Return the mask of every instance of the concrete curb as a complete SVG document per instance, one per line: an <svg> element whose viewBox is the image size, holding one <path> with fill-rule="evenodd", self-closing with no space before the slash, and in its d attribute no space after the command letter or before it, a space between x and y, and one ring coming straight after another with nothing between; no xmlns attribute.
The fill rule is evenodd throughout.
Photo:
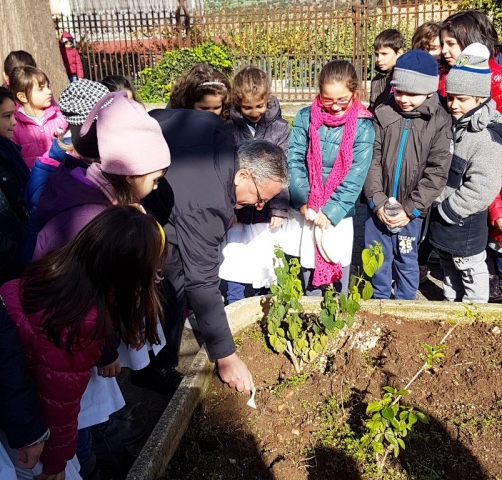
<svg viewBox="0 0 502 480"><path fill-rule="evenodd" d="M153 480L159 478L165 471L169 462L176 450L190 421L193 412L199 402L206 395L213 374L214 366L210 360L204 347L201 347L183 381L168 405L129 473L126 480ZM459 320L463 323L470 323L465 316L466 310L463 303L384 300L370 300L362 303L361 311L379 315L385 314L417 320ZM256 322L268 311L268 297L253 297L239 301L225 308L231 329L234 334ZM492 323L502 320L502 305L483 304L472 307L474 312L480 316L485 323ZM306 311L320 310L321 297L304 297L302 303Z"/></svg>

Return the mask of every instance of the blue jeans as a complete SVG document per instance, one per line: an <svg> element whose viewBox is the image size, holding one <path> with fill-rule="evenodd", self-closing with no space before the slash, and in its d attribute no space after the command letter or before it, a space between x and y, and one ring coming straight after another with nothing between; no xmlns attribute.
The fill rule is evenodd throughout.
<svg viewBox="0 0 502 480"><path fill-rule="evenodd" d="M86 461L91 457L92 451L92 440L91 427L87 427L78 430L78 439L77 450L76 454L80 464L84 463Z"/></svg>
<svg viewBox="0 0 502 480"><path fill-rule="evenodd" d="M254 296L265 295L269 293L268 288L264 287L256 289L253 289L251 284L242 284L237 282L227 281L226 301L229 305L235 302L254 295Z"/></svg>
<svg viewBox="0 0 502 480"><path fill-rule="evenodd" d="M237 282L227 281L227 287L228 285L227 294L227 303L230 304L245 298L245 285Z"/></svg>
<svg viewBox="0 0 502 480"><path fill-rule="evenodd" d="M368 206L368 214L365 226L365 244L367 248L372 245L374 240L378 241L383 247L384 263L377 271L371 280L373 286L375 299L389 299L391 295L391 289L392 279L395 278L394 289L394 298L401 300L415 300L419 284L418 247L421 235L422 219L416 218L411 221L397 233L391 233L386 226L381 222L373 211Z"/></svg>

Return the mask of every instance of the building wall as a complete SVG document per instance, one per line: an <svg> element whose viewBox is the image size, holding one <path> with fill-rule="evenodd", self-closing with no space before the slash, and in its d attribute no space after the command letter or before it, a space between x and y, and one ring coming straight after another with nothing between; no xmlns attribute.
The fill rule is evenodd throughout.
<svg viewBox="0 0 502 480"><path fill-rule="evenodd" d="M0 17L2 21L2 27L0 31L0 61L3 69L3 61L10 51L17 50L24 50L32 54L38 65L50 78L52 88L57 99L68 81L60 53L51 14L49 0L21 0L9 1L1 0L0 5Z"/></svg>
<svg viewBox="0 0 502 480"><path fill-rule="evenodd" d="M136 11L140 10L144 11L157 10L175 10L179 5L178 0L51 0L51 9L53 14L57 14L68 15L72 13L76 15L93 11L106 11L127 10ZM195 9L199 10L204 8L204 0L185 0L184 4L190 12Z"/></svg>

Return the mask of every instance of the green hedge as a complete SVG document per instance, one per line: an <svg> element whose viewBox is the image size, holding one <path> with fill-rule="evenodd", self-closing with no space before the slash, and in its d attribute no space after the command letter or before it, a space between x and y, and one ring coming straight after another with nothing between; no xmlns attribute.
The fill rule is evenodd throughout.
<svg viewBox="0 0 502 480"><path fill-rule="evenodd" d="M195 64L201 62L209 64L226 75L231 76L233 69L233 61L230 53L226 47L210 41L207 41L198 46L189 48L176 49L165 53L160 61L156 64L154 68L146 68L140 72L141 78L143 86L138 89L137 94L140 100L147 103L159 103L168 102L170 98L172 86L186 70Z"/></svg>

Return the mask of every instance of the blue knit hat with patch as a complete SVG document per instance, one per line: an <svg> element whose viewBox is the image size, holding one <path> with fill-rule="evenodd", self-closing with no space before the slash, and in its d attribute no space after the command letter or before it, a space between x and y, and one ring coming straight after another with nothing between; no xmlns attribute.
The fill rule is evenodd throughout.
<svg viewBox="0 0 502 480"><path fill-rule="evenodd" d="M398 57L396 63L391 84L395 90L411 94L417 94L426 95L437 91L439 82L437 62L427 51L414 49Z"/></svg>
<svg viewBox="0 0 502 480"><path fill-rule="evenodd" d="M488 62L491 54L485 45L478 43L473 43L466 47L459 56L456 63L449 72L446 79L446 93L451 94L464 95L482 97L490 97L491 85L491 74Z"/></svg>

